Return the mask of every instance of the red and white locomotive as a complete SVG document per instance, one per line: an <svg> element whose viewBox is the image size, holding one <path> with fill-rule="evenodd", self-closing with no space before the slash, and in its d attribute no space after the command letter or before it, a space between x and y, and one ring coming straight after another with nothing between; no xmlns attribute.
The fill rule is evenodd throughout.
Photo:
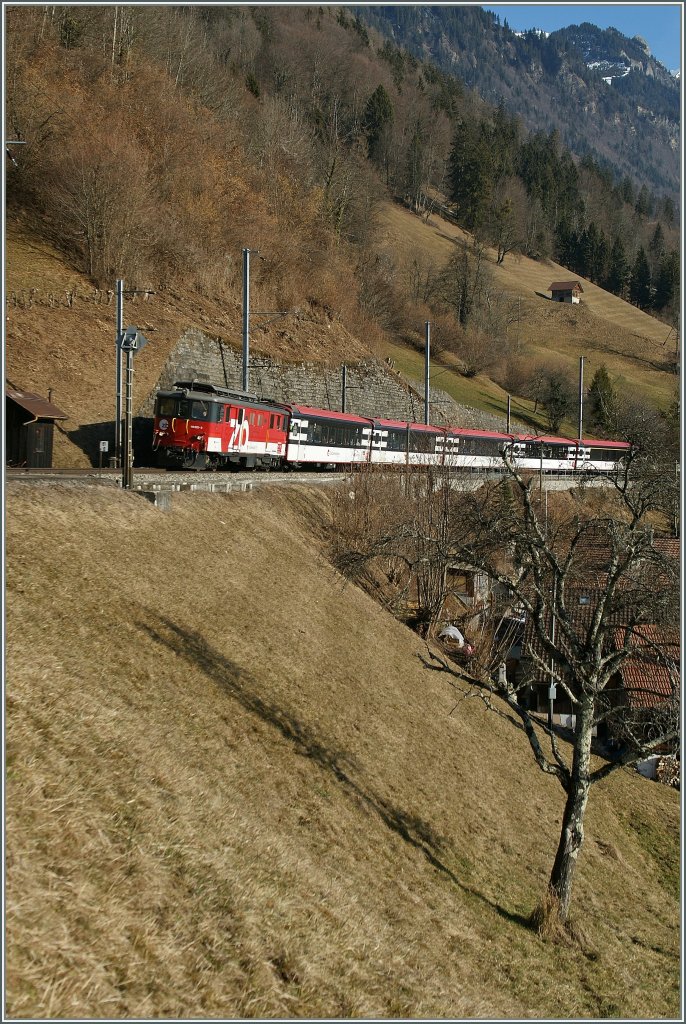
<svg viewBox="0 0 686 1024"><path fill-rule="evenodd" d="M626 442L578 440L419 424L357 415L256 398L244 392L195 381L179 381L168 391L159 391L156 397L153 443L159 465L170 468L199 469L274 467L332 467L358 464L440 466L477 470L500 469L506 452L520 468L545 472L586 471L610 473L631 448Z"/></svg>

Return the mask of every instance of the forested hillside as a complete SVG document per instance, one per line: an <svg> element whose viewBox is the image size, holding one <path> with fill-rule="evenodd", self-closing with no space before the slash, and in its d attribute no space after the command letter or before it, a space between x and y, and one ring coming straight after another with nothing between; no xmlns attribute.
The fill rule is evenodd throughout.
<svg viewBox="0 0 686 1024"><path fill-rule="evenodd" d="M667 194L676 202L680 192L680 87L677 79L652 56L646 42L638 37L630 39L615 29L602 30L588 21L547 34L536 30L536 5L530 7L530 32L513 32L508 25L506 7L500 16L475 6L453 5L380 5L354 8L369 26L373 26L395 45L407 47L416 56L432 60L444 70L456 75L493 105L504 103L509 113L520 117L529 130L556 131L578 159L591 154L619 178L627 175L639 185ZM593 9L589 6L588 16L592 21Z"/></svg>
<svg viewBox="0 0 686 1024"><path fill-rule="evenodd" d="M620 181L590 154L578 163L553 132L530 133L501 107L488 106L454 77L388 43L344 9L307 7L73 7L14 7L6 11L6 136L26 145L11 147L7 170L7 217L13 228L54 248L70 268L104 293L119 276L131 287L153 288L158 296L188 295L237 311L241 292L241 248L260 251L253 270L261 310L287 310L327 331L335 322L372 354L385 353L388 344L420 344L423 321L432 320L436 345L467 379L487 368L472 353L491 351L487 373L504 384L521 307L493 278L494 265L526 256L541 263L545 290L548 258L664 320L665 337L676 320L679 281L678 240L674 203L625 177ZM382 245L379 214L394 199L426 219L437 209L467 230L442 263ZM518 382L519 394L533 396L545 367ZM286 358L301 358L296 330L292 331ZM339 358L338 349L322 347L322 358ZM10 246L8 281L15 274Z"/></svg>

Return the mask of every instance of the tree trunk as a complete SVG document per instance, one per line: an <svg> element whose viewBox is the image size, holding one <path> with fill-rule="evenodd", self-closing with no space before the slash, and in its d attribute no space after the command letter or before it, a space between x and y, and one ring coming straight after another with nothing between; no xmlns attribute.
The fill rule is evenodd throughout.
<svg viewBox="0 0 686 1024"><path fill-rule="evenodd" d="M590 761L593 719L593 704L582 708L577 716L571 777L566 800L559 843L548 886L549 895L553 897L559 919L562 923L566 922L571 895L573 879L579 852L583 843L584 835L583 823L588 799L590 784Z"/></svg>

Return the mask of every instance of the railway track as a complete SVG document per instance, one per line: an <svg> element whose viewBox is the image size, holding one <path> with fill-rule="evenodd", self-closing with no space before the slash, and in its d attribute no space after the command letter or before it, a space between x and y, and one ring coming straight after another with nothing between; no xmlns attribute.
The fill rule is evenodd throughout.
<svg viewBox="0 0 686 1024"><path fill-rule="evenodd" d="M269 484L328 484L345 480L345 473L339 472L256 471L232 472L172 472L162 469L141 467L134 470L132 490L150 495L191 491L195 492L224 493L249 490ZM65 484L72 486L95 486L122 487L122 471L118 469L28 469L6 468L5 481L20 481L38 485Z"/></svg>
<svg viewBox="0 0 686 1024"><path fill-rule="evenodd" d="M350 478L349 472L337 471L253 470L234 472L212 472L172 471L155 468L138 467L134 470L132 491L142 494L157 505L168 507L172 494L180 492L214 493L229 493L253 490L266 485L289 485L300 484L331 485ZM120 488L122 484L122 470L109 468L73 469L26 469L6 468L5 474L6 481L21 481L44 486L59 483L71 486L103 486ZM572 489L580 484L579 474L557 474L545 473L540 480L541 489L547 491ZM460 486L472 489L501 474L494 472L459 474ZM586 486L607 486L608 482L602 475L586 480Z"/></svg>

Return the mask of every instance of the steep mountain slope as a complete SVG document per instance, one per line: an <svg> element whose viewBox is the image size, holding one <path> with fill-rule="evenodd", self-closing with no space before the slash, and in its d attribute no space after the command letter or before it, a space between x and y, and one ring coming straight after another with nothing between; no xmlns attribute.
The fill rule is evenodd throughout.
<svg viewBox="0 0 686 1024"><path fill-rule="evenodd" d="M115 402L114 379L115 302L111 291L100 289L69 267L60 253L21 222L8 223L7 260L6 379L15 386L47 396L50 388L54 402L70 416L55 435L55 466L86 466L91 463L83 447L85 431L101 423L103 439L111 437ZM672 401L677 381L669 367L675 339L666 325L584 280L584 307L555 307L545 296L551 280L569 277L569 272L554 264L540 263L521 257L492 268L499 286L508 291L518 308L518 324L511 325L529 359L558 355L575 378L579 354L587 357L587 381L602 362L623 384L624 389L665 410ZM135 359L134 397L137 408L153 388L170 353L185 330L194 326L240 350L241 310L238 300L230 304L181 287L160 291L146 299L125 300L125 323L138 326L151 342ZM351 333L334 311L310 308L283 320L257 322L251 332L252 351L290 362L305 360L332 365L388 354L398 362L398 346L381 347ZM380 252L388 252L399 265L418 256L438 266L447 261L457 240L469 236L437 214L426 221L395 204L383 204L376 237ZM466 381L449 362L440 371L439 386L449 391L460 403L504 415L507 407L507 393L484 377ZM517 409L530 423L533 403L518 399ZM412 379L422 379L421 366L399 367Z"/></svg>
<svg viewBox="0 0 686 1024"><path fill-rule="evenodd" d="M579 158L589 151L603 159L616 172L671 196L677 202L680 191L680 84L649 52L643 40L629 39L613 29L601 30L587 22L547 35L534 32L516 33L492 14L478 7L417 5L379 7L354 7L364 21L416 56L434 61L442 69L456 75L491 104L503 101L507 109L519 116L531 131L558 129L562 140Z"/></svg>
<svg viewBox="0 0 686 1024"><path fill-rule="evenodd" d="M536 770L518 731L474 701L456 702L441 678L421 667L420 640L332 570L321 543L329 512L322 491L268 489L248 495L179 495L165 514L133 494L108 488L39 487L7 484L7 824L6 957L7 1007L10 1017L387 1017L485 1018L666 1017L679 1014L678 794L624 771L593 793L575 895L584 938L569 947L543 943L522 924L545 885L559 825L562 798L557 784Z"/></svg>
<svg viewBox="0 0 686 1024"><path fill-rule="evenodd" d="M425 320L434 321L435 339L451 356L445 383L460 402L503 415L507 396L533 390L536 381L507 377L513 331L533 374L542 372L536 356L550 353L549 330L570 366L582 353L600 361L662 409L670 403L673 379L658 369L669 361L642 339L664 330L645 317L640 324L624 303L623 337L578 310L572 323L564 310L549 323L544 302L526 300L549 285L547 265L519 289L514 250L500 267L488 265L509 299L493 312L484 301L466 317L445 264L461 234L445 226L437 231L405 213L400 236L379 250L392 196L421 210L429 195L450 196L462 224L468 224L450 187L452 145L465 118L483 144L477 164L497 154L494 133L508 139L508 122L452 78L388 45L343 9L289 7L13 7L7 19L7 123L14 137L28 141L7 164L7 377L17 387L52 395L70 417L58 434L56 464L86 464L85 438L113 436L114 280L154 291L147 301L126 297L125 321L141 328L151 341L135 361L135 397L143 402L180 335L191 325L236 348L240 339L241 251L247 245L261 255L252 264L253 311L251 334L254 353L331 364L390 354L413 375ZM494 242L510 231L509 244L532 255L550 255L619 291L643 249L641 304L651 303L650 271L658 315L675 323L678 255L673 203L640 204L630 182L614 183L590 158L577 168L552 137L524 150L513 127L512 149L487 189L471 196L487 221L474 227ZM469 365L470 350L488 344L501 364ZM541 180L523 179L509 162L517 156L542 171ZM417 236L431 268L417 267L408 240ZM544 418L522 399L527 423L540 430ZM560 232L556 213L563 198L571 221ZM561 198L553 187L567 169L572 183ZM600 293L584 288L595 315ZM664 326L665 356L673 337Z"/></svg>

